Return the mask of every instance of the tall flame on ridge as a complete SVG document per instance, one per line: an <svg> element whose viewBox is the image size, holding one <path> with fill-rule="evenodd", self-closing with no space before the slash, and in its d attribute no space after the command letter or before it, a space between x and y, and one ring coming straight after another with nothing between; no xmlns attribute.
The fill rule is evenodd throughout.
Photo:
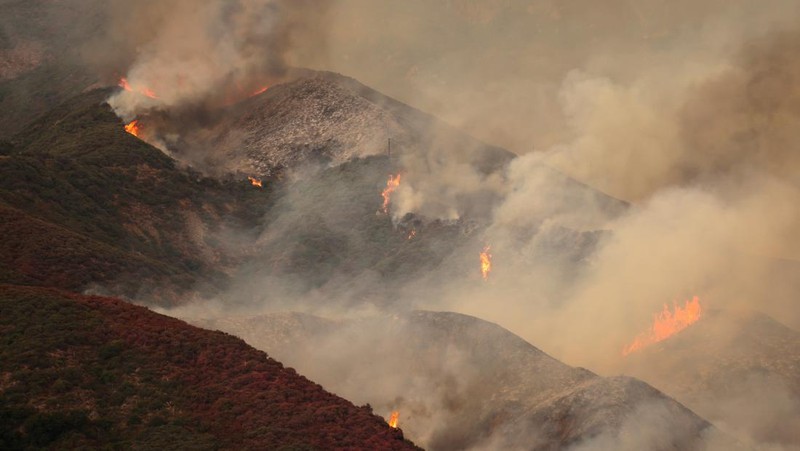
<svg viewBox="0 0 800 451"><path fill-rule="evenodd" d="M396 189L400 185L401 175L399 174L396 177L390 174L385 188L382 192L383 202L381 211L385 214L388 214L388 209L390 201L390 196Z"/></svg>
<svg viewBox="0 0 800 451"><path fill-rule="evenodd" d="M483 248L480 254L481 273L484 280L488 280L489 274L491 272L492 264L491 260L492 256L489 252L491 247L488 245Z"/></svg>
<svg viewBox="0 0 800 451"><path fill-rule="evenodd" d="M702 310L699 298L695 295L692 300L687 300L683 309L675 303L674 308L674 313L670 311L665 303L662 312L654 316L654 321L651 329L637 336L633 342L627 346L623 348L622 355L626 356L631 353L639 350L652 344L662 341L679 332L700 319Z"/></svg>
<svg viewBox="0 0 800 451"><path fill-rule="evenodd" d="M140 129L139 122L138 120L134 120L124 126L125 131L133 135L138 137Z"/></svg>
<svg viewBox="0 0 800 451"><path fill-rule="evenodd" d="M393 428L397 428L398 426L399 415L399 411L393 411L390 416L390 418L388 422L389 426Z"/></svg>

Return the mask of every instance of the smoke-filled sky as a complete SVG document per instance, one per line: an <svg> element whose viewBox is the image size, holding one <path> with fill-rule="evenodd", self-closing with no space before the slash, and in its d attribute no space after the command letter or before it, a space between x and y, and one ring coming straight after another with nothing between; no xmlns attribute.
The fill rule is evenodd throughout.
<svg viewBox="0 0 800 451"><path fill-rule="evenodd" d="M796 1L710 0L697 1L473 0L382 2L355 0L281 2L276 0L195 2L174 0L163 2L111 2L106 37L85 46L84 55L113 76L125 74L134 88L147 86L159 96L157 102L140 95L123 95L112 103L127 118L149 106L225 102L275 82L290 66L326 69L345 74L460 127L481 139L521 154L547 151L549 164L618 198L637 202L665 186L690 181L708 172L726 171L742 163L732 153L747 152L740 142L729 152L727 144L706 142L726 134L737 137L763 125L747 123L745 109L782 107L778 105L747 105L752 94L772 96L788 87L775 85L786 78L777 76L771 85L750 83L767 64L780 65L780 49L768 50L768 36L795 29L800 8ZM722 101L727 119L721 120L707 106ZM745 84L752 92L735 95L736 83ZM776 169L785 163L781 157L771 159ZM792 36L785 36L783 46L791 46ZM699 125L713 119L713 129Z"/></svg>
<svg viewBox="0 0 800 451"><path fill-rule="evenodd" d="M475 0L380 2L365 0L341 0L331 4L321 25L326 33L322 53L317 42L297 48L292 57L296 64L327 68L350 75L382 91L464 127L488 141L522 153L563 143L567 137L575 137L575 121L585 119L588 93L578 80L595 78L607 92L591 96L596 101L615 102L616 115L629 114L617 121L657 119L639 116L669 106L656 103L674 100L675 90L697 82L728 65L744 43L764 33L794 26L800 10L797 2L780 0L764 2L750 0L648 1L616 0L599 2L587 0ZM637 104L625 104L625 96L636 97Z"/></svg>

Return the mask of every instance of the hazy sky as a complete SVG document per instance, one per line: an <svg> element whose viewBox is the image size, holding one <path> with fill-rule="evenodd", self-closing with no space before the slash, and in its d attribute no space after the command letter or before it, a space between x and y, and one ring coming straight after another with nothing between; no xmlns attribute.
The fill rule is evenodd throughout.
<svg viewBox="0 0 800 451"><path fill-rule="evenodd" d="M745 40L766 31L784 28L798 18L798 1L717 0L470 0L378 2L370 0L337 0L327 11L327 21L321 25L325 40L310 40L308 46L300 45L295 56L296 63L334 70L354 77L375 88L467 128L477 136L520 153L545 148L563 141L570 128L564 123L559 92L568 73L577 70L627 83L640 77L643 71L656 67L680 72L680 66L696 63L717 64L729 58Z"/></svg>

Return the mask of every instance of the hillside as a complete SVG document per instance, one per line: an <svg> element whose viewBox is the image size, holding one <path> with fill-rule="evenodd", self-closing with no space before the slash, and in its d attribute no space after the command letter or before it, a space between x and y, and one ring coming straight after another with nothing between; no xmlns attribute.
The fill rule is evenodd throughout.
<svg viewBox="0 0 800 451"><path fill-rule="evenodd" d="M0 282L57 287L73 290L91 289L162 305L178 304L193 296L217 293L250 276L253 268L272 268L270 276L303 278L311 286L319 286L339 274L353 275L368 269L376 269L386 276L401 274L407 277L435 266L462 240L462 224L424 223L411 218L397 229L387 215L376 215L389 164L385 157L358 159L333 167L321 168L316 176L290 180L266 179L264 188L254 188L243 174L229 174L219 179L205 177L123 130L122 124L103 102L109 91L99 90L74 97L25 127L0 154L0 208L4 213L0 227L7 235L19 238L0 242ZM414 228L420 236L412 242L406 237Z"/></svg>
<svg viewBox="0 0 800 451"><path fill-rule="evenodd" d="M214 180L180 167L178 163L158 150L125 132L120 121L103 102L109 91L100 90L74 97L25 127L3 150L0 160L0 207L5 213L0 227L9 235L25 239L2 241L3 256L0 262L0 283L35 284L80 290L98 286L110 293L168 304L193 291L214 291L225 285L224 269L232 264L232 243L220 243L226 229L257 223L266 206L265 199L269 189L255 191L245 179Z"/></svg>
<svg viewBox="0 0 800 451"><path fill-rule="evenodd" d="M392 153L396 158L410 154L428 155L437 154L474 166L485 173L501 170L515 155L511 152L482 142L434 117L373 90L355 80L336 73L296 69L287 74L283 81L258 94L231 105L200 111L179 112L166 115L155 114L142 117L146 124L150 121L159 131L160 138L177 133L185 140L176 142L174 150L198 166L223 166L265 176L314 161L337 165L355 158L387 154L390 139ZM202 160L198 158L197 149L210 147L215 151L202 153Z"/></svg>
<svg viewBox="0 0 800 451"><path fill-rule="evenodd" d="M55 449L78 448L201 449L417 449L366 407L357 407L334 395L230 335L200 329L116 299L76 295L58 290L0 285L0 329L4 337L0 349L0 449L40 448Z"/></svg>
<svg viewBox="0 0 800 451"><path fill-rule="evenodd" d="M711 310L697 323L671 338L629 355L625 362L624 371L650 383L673 396L705 417L745 439L791 447L800 446L800 334L766 315L750 311Z"/></svg>
<svg viewBox="0 0 800 451"><path fill-rule="evenodd" d="M400 425L414 441L432 450L448 450L485 447L489 449L558 449L607 440L611 449L633 440L640 449L690 449L701 447L704 435L713 431L709 423L654 388L638 380L624 377L602 378L584 369L565 365L499 326L473 317L454 313L417 311L401 315L334 321L303 314L271 314L247 318L195 319L192 323L209 328L217 328L239 336L260 349L265 349L319 381L326 387L358 403L367 402L381 412L400 411ZM637 432L636 418L655 415L660 418L657 432Z"/></svg>

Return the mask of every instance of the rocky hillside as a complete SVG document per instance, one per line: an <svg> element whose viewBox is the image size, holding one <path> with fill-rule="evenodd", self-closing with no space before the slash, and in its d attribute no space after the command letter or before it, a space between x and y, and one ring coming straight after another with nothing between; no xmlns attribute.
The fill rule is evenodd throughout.
<svg viewBox="0 0 800 451"><path fill-rule="evenodd" d="M230 168L231 161L237 161L240 169L265 176L285 168L295 167L310 160L338 164L359 157L388 154L391 140L391 150L395 157L410 153L431 153L440 149L489 173L501 168L514 156L510 152L481 142L429 115L379 93L350 78L335 73L295 70L288 75L285 81L270 87L267 91L225 108L211 126L204 122L202 134L194 136L185 116L162 119L158 126L165 128L163 134L178 133L186 137L187 142L177 145L177 151L192 157L190 149L205 146L208 141L214 142L214 148L222 153L209 157Z"/></svg>
<svg viewBox="0 0 800 451"><path fill-rule="evenodd" d="M232 336L200 329L116 299L81 296L57 290L3 285L0 289L0 329L4 338L0 346L0 449L74 449L78 448L175 449L418 449L367 407L358 407L336 396Z"/></svg>
<svg viewBox="0 0 800 451"><path fill-rule="evenodd" d="M318 380L328 389L359 402L367 402L380 412L400 411L400 424L411 438L429 449L442 450L473 448L504 449L556 449L602 442L617 449L631 439L642 449L690 449L701 446L703 435L712 431L709 423L652 387L638 380L624 377L602 378L582 368L574 368L559 362L523 340L498 326L469 316L452 313L420 311L398 316L344 321L333 321L302 314L273 314L255 317L192 321L204 327L221 329L239 336L260 349L266 349ZM637 431L637 420L659 416L660 431Z"/></svg>

